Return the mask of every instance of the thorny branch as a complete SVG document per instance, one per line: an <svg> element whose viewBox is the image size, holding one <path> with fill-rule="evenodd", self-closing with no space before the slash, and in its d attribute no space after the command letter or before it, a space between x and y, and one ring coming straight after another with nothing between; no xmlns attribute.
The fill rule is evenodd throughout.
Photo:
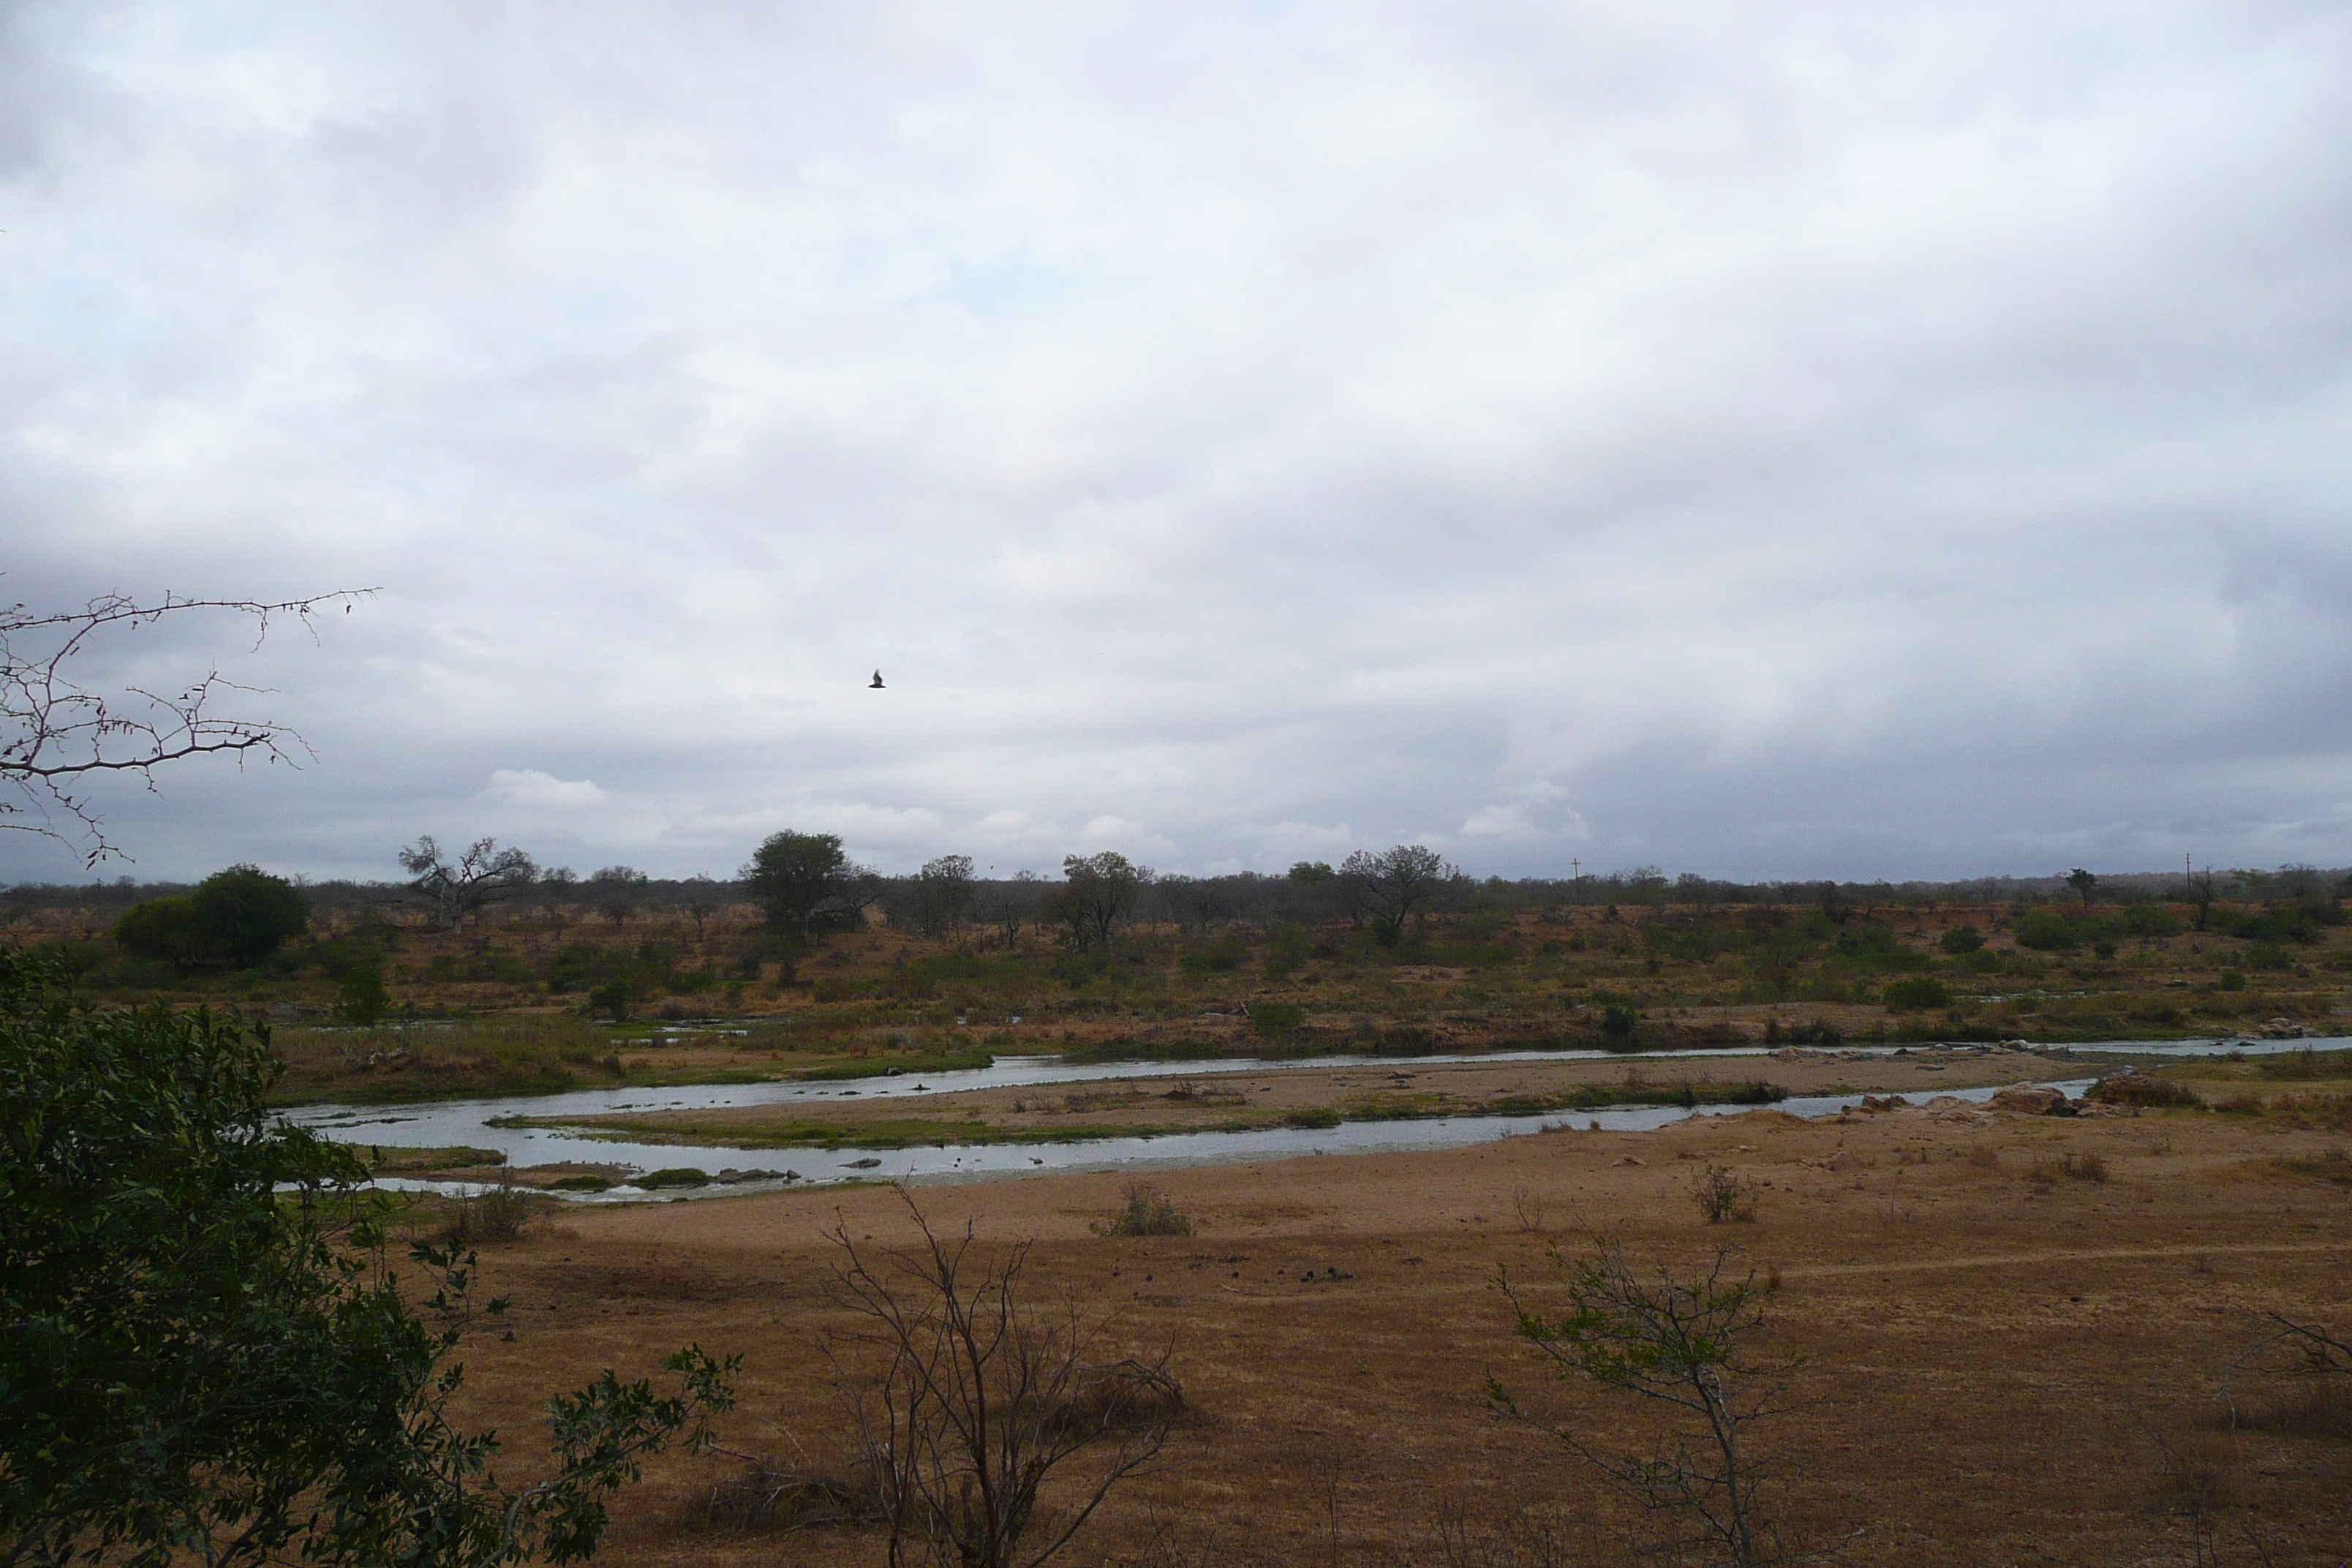
<svg viewBox="0 0 2352 1568"><path fill-rule="evenodd" d="M224 611L252 621L257 649L278 618L294 618L316 637L316 616L335 603L348 609L378 591L362 588L281 602L184 598L167 593L159 600L142 601L124 595L100 595L78 610L36 614L21 604L0 608L0 828L80 838L89 867L121 852L106 838L99 815L79 785L93 775L136 773L152 791L155 767L203 755L255 753L292 765L310 750L295 730L268 717L224 716L212 709L222 693L261 693L226 679L214 667L175 694L129 685L113 693L90 689L72 679L72 662L111 632L140 629L186 612ZM60 828L58 816L73 818L74 827Z"/></svg>

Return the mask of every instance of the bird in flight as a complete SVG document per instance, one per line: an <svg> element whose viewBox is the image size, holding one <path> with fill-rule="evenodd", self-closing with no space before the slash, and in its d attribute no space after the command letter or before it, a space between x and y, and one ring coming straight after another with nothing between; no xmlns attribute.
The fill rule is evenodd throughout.
<svg viewBox="0 0 2352 1568"><path fill-rule="evenodd" d="M869 689L885 689L885 683L881 673L878 668L875 671L869 685Z"/></svg>

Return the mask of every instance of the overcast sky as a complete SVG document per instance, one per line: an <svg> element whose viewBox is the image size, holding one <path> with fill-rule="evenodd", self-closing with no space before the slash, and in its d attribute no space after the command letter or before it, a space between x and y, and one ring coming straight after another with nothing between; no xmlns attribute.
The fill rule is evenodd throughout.
<svg viewBox="0 0 2352 1568"><path fill-rule="evenodd" d="M194 764L98 797L142 879L251 860L287 872L386 878L416 834L512 840L552 864L727 875L774 829L829 830L886 870L960 851L1003 872L1112 847L1168 870L1261 869L1419 840L1483 875L1656 865L1750 879L2352 860L2352 6L2324 3L1241 4L121 4L16 0L0 15L0 597L58 606L108 590L278 597L377 585L379 598L260 648L230 622L148 631L81 660L84 680L172 680L215 657L316 750L300 772ZM0 879L79 879L74 847L0 833Z"/></svg>

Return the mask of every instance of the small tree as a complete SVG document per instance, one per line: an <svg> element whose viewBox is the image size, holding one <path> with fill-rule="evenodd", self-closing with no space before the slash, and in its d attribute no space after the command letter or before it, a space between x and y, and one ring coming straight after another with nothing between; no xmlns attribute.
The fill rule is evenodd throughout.
<svg viewBox="0 0 2352 1568"><path fill-rule="evenodd" d="M978 898L983 921L998 935L1008 952L1017 944L1023 921L1036 919L1047 887L1033 872L1024 869L1009 879L986 884Z"/></svg>
<svg viewBox="0 0 2352 1568"><path fill-rule="evenodd" d="M1459 869L1425 847L1399 845L1376 855L1363 851L1353 852L1340 868L1360 908L1400 931L1415 910L1423 910L1462 875Z"/></svg>
<svg viewBox="0 0 2352 1568"><path fill-rule="evenodd" d="M1515 1329L1564 1381L1584 1382L1667 1408L1685 1423L1668 1450L1659 1455L1610 1457L1570 1428L1528 1418L1499 1380L1489 1377L1489 1399L1501 1412L1540 1426L1644 1508L1683 1517L1696 1531L1678 1546L1708 1546L1738 1568L1767 1563L1769 1525L1759 1511L1765 1479L1749 1438L1752 1426L1780 1412L1773 1373L1749 1364L1742 1344L1764 1321L1760 1293L1752 1273L1733 1278L1728 1249L1719 1249L1704 1271L1685 1280L1662 1266L1650 1277L1634 1269L1617 1241L1595 1238L1593 1255L1570 1264L1552 1247L1550 1258L1568 1274L1566 1312L1548 1318L1504 1272L1497 1278L1516 1316Z"/></svg>
<svg viewBox="0 0 2352 1568"><path fill-rule="evenodd" d="M698 946L706 941L706 921L721 908L721 891L720 885L706 876L698 875L687 879L681 906L694 921Z"/></svg>
<svg viewBox="0 0 2352 1568"><path fill-rule="evenodd" d="M214 874L200 884L192 899L197 912L213 932L229 964L246 968L276 951L286 940L308 929L309 900L292 882L244 863Z"/></svg>
<svg viewBox="0 0 2352 1568"><path fill-rule="evenodd" d="M2068 874L2065 879L2067 884L2078 893L2085 909L2090 905L2098 879L2095 874L2085 868L2074 868Z"/></svg>
<svg viewBox="0 0 2352 1568"><path fill-rule="evenodd" d="M766 838L739 874L762 906L771 928L795 931L805 940L821 930L851 924L870 898L872 874L848 861L839 836L784 831Z"/></svg>
<svg viewBox="0 0 2352 1568"><path fill-rule="evenodd" d="M1156 883L1157 896L1173 918L1181 934L1214 930L1230 913L1224 888L1218 879L1173 875L1160 877Z"/></svg>
<svg viewBox="0 0 2352 1568"><path fill-rule="evenodd" d="M599 911L615 925L625 924L643 900L650 879L647 874L625 865L616 865L597 869L587 880L588 890L597 901Z"/></svg>
<svg viewBox="0 0 2352 1568"><path fill-rule="evenodd" d="M1131 910L1154 875L1148 868L1138 867L1118 852L1106 850L1090 857L1068 856L1064 862L1065 884L1054 894L1056 915L1071 927L1074 944L1081 951L1108 947L1112 931Z"/></svg>
<svg viewBox="0 0 2352 1568"><path fill-rule="evenodd" d="M445 930L459 930L489 904L525 892L536 879L539 871L530 855L517 847L501 848L493 837L474 840L453 862L446 858L432 835L421 836L415 846L398 852L399 864L410 876L409 891L432 911L436 923Z"/></svg>
<svg viewBox="0 0 2352 1568"><path fill-rule="evenodd" d="M2220 889L2218 880L2213 872L2209 868L2204 871L2191 874L2187 877L2182 891L2183 898L2194 906L2196 912L2195 929L2201 933L2208 929L2211 910L2219 896Z"/></svg>
<svg viewBox="0 0 2352 1568"><path fill-rule="evenodd" d="M920 868L916 879L917 918L924 935L935 937L958 930L971 916L975 906L973 862L970 856L950 855L930 859Z"/></svg>
<svg viewBox="0 0 2352 1568"><path fill-rule="evenodd" d="M138 956L168 962L184 971L208 966L249 967L308 928L308 900L292 883L249 865L237 865L206 878L192 896L146 900L126 911L115 927L117 943Z"/></svg>
<svg viewBox="0 0 2352 1568"><path fill-rule="evenodd" d="M835 1283L842 1301L863 1322L859 1333L829 1348L867 1461L880 1489L892 1567L926 1558L967 1568L1038 1568L1067 1545L1114 1488L1157 1456L1183 1402L1163 1354L1152 1362L1093 1360L1101 1331L1070 1302L1042 1310L1023 1299L1025 1242L991 1264L974 1258L972 1227L952 1241L939 1235L902 1188L921 1240L906 1253L865 1251L837 1222ZM1055 1509L1045 1492L1067 1472L1069 1500Z"/></svg>

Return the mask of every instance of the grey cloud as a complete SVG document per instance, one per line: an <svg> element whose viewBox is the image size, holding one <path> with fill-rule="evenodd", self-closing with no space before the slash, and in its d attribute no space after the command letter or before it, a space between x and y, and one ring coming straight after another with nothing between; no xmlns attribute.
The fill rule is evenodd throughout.
<svg viewBox="0 0 2352 1568"><path fill-rule="evenodd" d="M230 858L383 875L393 842L481 829L667 871L727 870L772 826L822 826L890 866L959 848L1032 858L1117 842L1172 868L1257 865L1421 836L1483 872L1641 859L1738 875L2042 869L2055 858L2350 859L2345 545L2352 25L2330 5L1731 7L1020 7L981 23L956 9L613 5L484 14L470 5L305 13L228 36L178 5L24 8L0 37L0 474L12 596L58 602L112 586L272 594L381 583L387 595L310 644L228 649L318 745L319 766L263 783L195 772L115 808L144 869L198 870ZM62 875L62 852L5 840L0 875ZM113 673L152 673L204 645L156 637Z"/></svg>

